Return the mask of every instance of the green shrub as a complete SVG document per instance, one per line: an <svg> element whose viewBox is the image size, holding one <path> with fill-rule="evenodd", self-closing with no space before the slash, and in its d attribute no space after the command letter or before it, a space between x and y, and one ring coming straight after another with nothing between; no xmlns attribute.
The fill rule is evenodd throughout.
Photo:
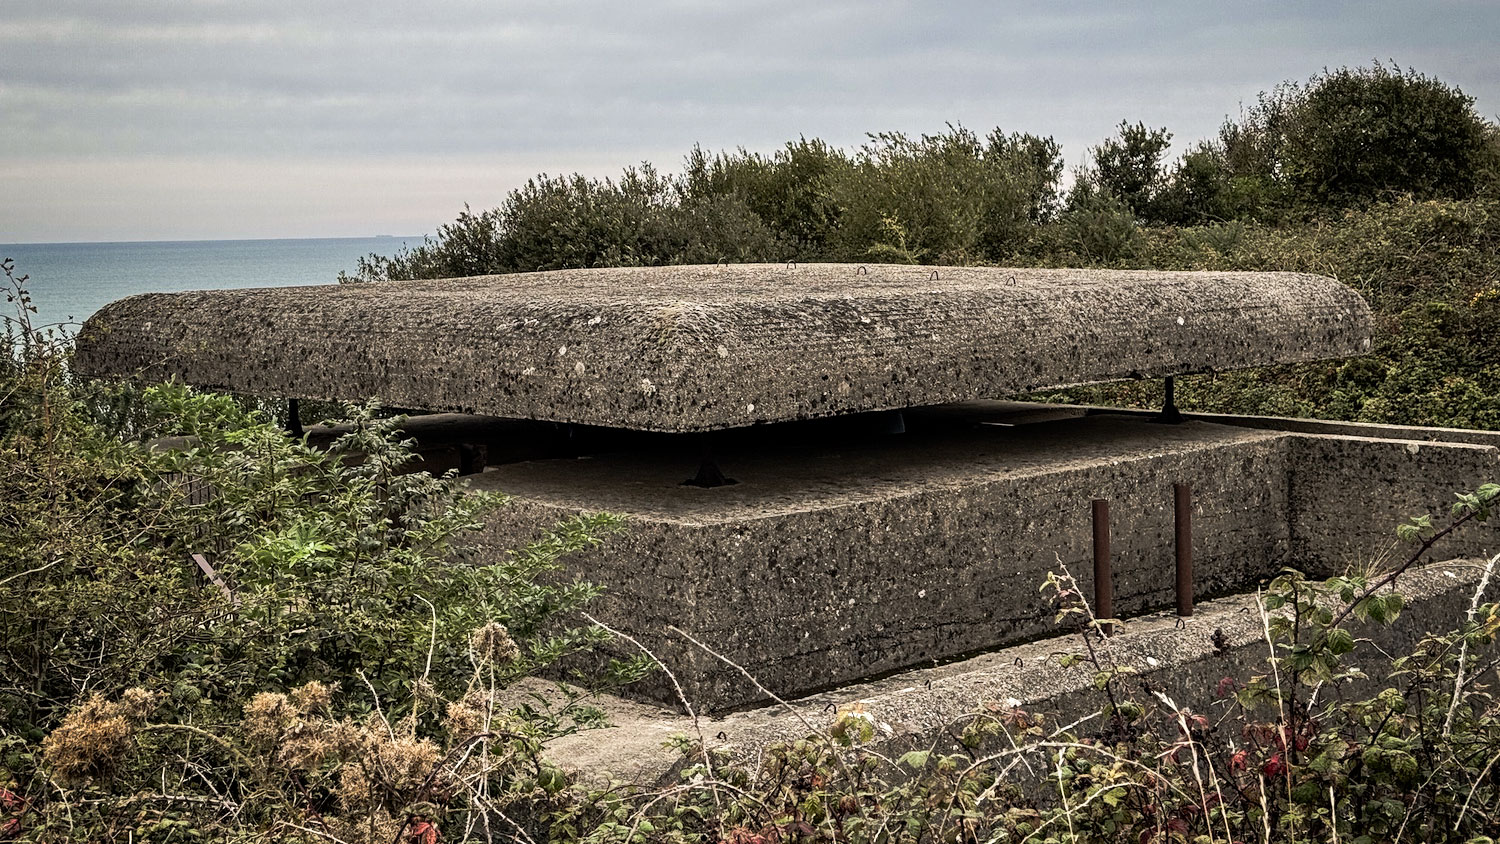
<svg viewBox="0 0 1500 844"><path fill-rule="evenodd" d="M1057 180L1061 172L1060 147L1052 140L1024 134L1006 135L997 129L983 139L964 127L950 127L946 133L912 138L900 133L878 133L858 151L845 177L833 185L833 198L842 212L829 257L840 260L864 260L882 253L879 244L891 245L892 232L901 231L906 241L901 249L925 263L963 264L1004 258L1020 249L1036 224L1050 218L1057 206Z"/></svg>
<svg viewBox="0 0 1500 844"><path fill-rule="evenodd" d="M1148 129L1144 123L1121 122L1117 138L1107 139L1091 151L1092 164L1080 172L1070 199L1070 207L1075 208L1100 193L1124 204L1140 220L1157 220L1158 214L1155 207L1167 177L1162 161L1170 143L1171 133L1164 129Z"/></svg>
<svg viewBox="0 0 1500 844"><path fill-rule="evenodd" d="M1234 176L1259 182L1274 199L1310 208L1344 208L1408 195L1418 200L1442 198L1458 199L1474 197L1482 174L1494 171L1495 149L1490 126L1473 109L1473 99L1457 88L1411 70L1376 63L1368 68L1341 68L1315 75L1305 84L1287 83L1262 96L1240 121L1227 123L1219 135L1226 160Z"/></svg>
<svg viewBox="0 0 1500 844"><path fill-rule="evenodd" d="M841 210L833 195L834 185L845 177L851 164L846 153L817 139L800 138L769 155L744 150L710 155L696 145L686 158L682 187L684 195L689 201L737 200L789 246L787 258L815 259L824 255L840 223Z"/></svg>
<svg viewBox="0 0 1500 844"><path fill-rule="evenodd" d="M1058 227L1064 246L1078 262L1085 264L1113 264L1128 261L1136 256L1144 246L1143 236L1135 214L1124 201L1102 190L1092 188L1084 183L1078 183L1070 195L1069 208L1060 216Z"/></svg>
<svg viewBox="0 0 1500 844"><path fill-rule="evenodd" d="M1143 229L1133 252L1114 253L1075 247L1074 263L1090 259L1109 265L1153 268L1312 272L1335 277L1363 294L1375 310L1377 332L1371 355L1356 362L1333 361L1178 379L1177 403L1185 409L1219 412L1322 417L1384 423L1489 428L1500 428L1500 354L1489 340L1500 325L1500 209L1491 200L1389 203L1347 212L1336 220L1314 219L1292 227L1239 221L1202 227ZM1134 382L1063 391L1046 397L1079 402L1150 406L1160 403L1160 384ZM1125 231L1124 218L1091 229L1084 218L1073 221L1075 240L1092 234L1106 246L1119 240L1098 234ZM1358 370L1357 380L1340 376Z"/></svg>
<svg viewBox="0 0 1500 844"><path fill-rule="evenodd" d="M575 691L505 703L499 693L538 670L603 640L603 630L574 618L598 587L557 576L563 558L621 527L618 517L579 515L500 559L467 560L452 552L504 497L468 491L457 479L405 471L412 445L396 436L401 418L377 419L373 407L349 407L352 429L327 452L313 449L239 402L169 384L145 388L131 410L90 408L100 395L69 372L67 340L32 327L23 282L4 261L9 298L19 309L0 336L0 675L0 827L12 820L14 804L36 807L25 828L46 840L135 840L229 834L251 838L310 812L391 819L415 800L450 800L474 810L486 800L399 774L422 761L437 766L436 745L483 742L498 779L536 783L534 741L598 722ZM304 753L352 765L335 777L318 761L302 767L256 748L256 709L290 694L294 701L273 713ZM591 677L588 687L639 677L641 663L625 663ZM397 778L373 792L368 779L377 775ZM200 573L195 553L214 569L215 581ZM144 825L122 825L126 816L155 819ZM449 724L465 705L464 730Z"/></svg>

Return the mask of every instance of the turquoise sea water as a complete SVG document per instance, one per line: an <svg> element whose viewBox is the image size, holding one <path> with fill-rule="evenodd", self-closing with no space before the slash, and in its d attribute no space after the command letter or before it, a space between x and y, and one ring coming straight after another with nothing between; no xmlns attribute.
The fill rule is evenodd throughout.
<svg viewBox="0 0 1500 844"><path fill-rule="evenodd" d="M16 273L30 275L27 286L39 311L32 319L38 324L80 322L107 303L137 293L206 289L325 284L334 283L340 271L354 272L356 259L372 252L389 256L404 244L419 245L422 237L397 237L92 243L0 244L0 256L14 259Z"/></svg>

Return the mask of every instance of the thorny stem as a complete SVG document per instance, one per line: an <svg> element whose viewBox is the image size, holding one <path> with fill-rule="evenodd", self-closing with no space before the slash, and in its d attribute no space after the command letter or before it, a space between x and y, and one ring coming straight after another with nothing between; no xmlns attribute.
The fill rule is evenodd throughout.
<svg viewBox="0 0 1500 844"><path fill-rule="evenodd" d="M1453 520L1445 527L1423 541L1419 547L1404 562L1371 585L1341 610L1324 629L1331 629L1338 627L1362 601L1389 585L1419 561L1423 555L1439 541L1464 524L1476 518L1483 510L1479 508L1468 508L1464 514ZM1485 505L1489 503L1496 497L1492 495L1484 500Z"/></svg>

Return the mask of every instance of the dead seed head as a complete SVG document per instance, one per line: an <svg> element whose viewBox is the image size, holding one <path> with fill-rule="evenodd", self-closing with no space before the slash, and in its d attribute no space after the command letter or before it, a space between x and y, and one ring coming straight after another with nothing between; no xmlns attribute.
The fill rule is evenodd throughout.
<svg viewBox="0 0 1500 844"><path fill-rule="evenodd" d="M316 681L312 681L292 691L290 697L300 714L307 716L317 714L326 713L331 707L332 696L337 687L336 683L332 686Z"/></svg>
<svg viewBox="0 0 1500 844"><path fill-rule="evenodd" d="M59 779L74 783L86 780L107 778L115 772L131 748L135 729L155 707L156 695L141 689L131 689L124 693L118 702L109 701L97 693L65 717L61 725L44 740L42 748L44 761Z"/></svg>
<svg viewBox="0 0 1500 844"><path fill-rule="evenodd" d="M520 649L505 626L498 622L491 622L473 631L470 638L470 646L480 664L508 665L513 664L521 658Z"/></svg>

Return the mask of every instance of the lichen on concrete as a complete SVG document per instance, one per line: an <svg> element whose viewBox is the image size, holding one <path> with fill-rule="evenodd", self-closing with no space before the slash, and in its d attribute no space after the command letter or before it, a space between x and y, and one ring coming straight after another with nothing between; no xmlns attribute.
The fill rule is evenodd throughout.
<svg viewBox="0 0 1500 844"><path fill-rule="evenodd" d="M1049 387L1306 361L1364 353L1372 340L1372 312L1357 293L1329 278L1295 273L1181 272L818 264L703 266L571 270L444 280L139 295L111 304L90 319L79 334L78 371L101 376L176 377L194 385L244 393L334 400L380 398L386 405L659 431L697 431L1010 395Z"/></svg>

